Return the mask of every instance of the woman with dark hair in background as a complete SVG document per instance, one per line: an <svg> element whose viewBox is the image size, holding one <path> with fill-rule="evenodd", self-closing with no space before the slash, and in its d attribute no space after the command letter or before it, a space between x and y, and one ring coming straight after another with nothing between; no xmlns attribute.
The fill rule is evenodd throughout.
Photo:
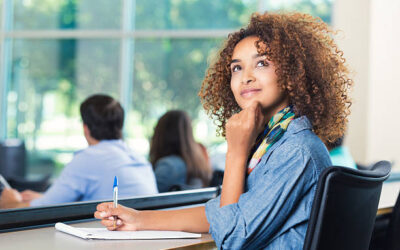
<svg viewBox="0 0 400 250"><path fill-rule="evenodd" d="M211 168L205 148L194 140L190 118L184 111L177 110L173 110L164 114L159 120L155 128L150 147L150 162L152 163L156 177L157 184L159 192L163 192L186 189L199 188L207 186L211 176Z"/></svg>

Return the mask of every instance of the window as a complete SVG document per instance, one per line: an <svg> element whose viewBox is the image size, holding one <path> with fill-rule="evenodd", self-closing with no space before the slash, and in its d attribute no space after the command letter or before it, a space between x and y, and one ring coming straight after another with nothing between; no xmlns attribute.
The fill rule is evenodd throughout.
<svg viewBox="0 0 400 250"><path fill-rule="evenodd" d="M228 33L246 24L252 12L293 7L319 16L330 22L331 0L284 1L234 0L215 1L211 0L113 0L62 0L58 1L42 0L0 0L1 12L0 41L1 53L0 76L2 80L0 105L1 109L0 138L20 138L24 140L29 154L28 175L36 175L57 172L71 160L73 152L87 145L83 137L78 105L88 96L97 93L107 93L120 100L125 109L126 115L124 135L130 145L144 155L148 153L149 139L153 132L153 127L160 116L169 109L185 109L193 119L196 139L213 149L220 145L223 139L216 137L213 124L204 113L197 96L209 59L216 51Z"/></svg>

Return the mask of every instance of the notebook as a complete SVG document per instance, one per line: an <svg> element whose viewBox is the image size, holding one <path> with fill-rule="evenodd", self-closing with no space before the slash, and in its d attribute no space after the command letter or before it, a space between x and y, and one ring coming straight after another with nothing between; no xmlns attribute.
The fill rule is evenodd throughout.
<svg viewBox="0 0 400 250"><path fill-rule="evenodd" d="M72 235L85 239L92 239L115 240L126 240L130 239L134 240L153 239L172 239L195 238L200 238L201 234L190 233L177 231L110 231L105 228L79 228L73 227L60 222L55 224L56 230Z"/></svg>

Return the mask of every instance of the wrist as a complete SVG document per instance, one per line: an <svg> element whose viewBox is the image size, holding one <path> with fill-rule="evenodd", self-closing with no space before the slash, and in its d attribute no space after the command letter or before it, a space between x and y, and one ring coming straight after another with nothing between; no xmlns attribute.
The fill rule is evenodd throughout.
<svg viewBox="0 0 400 250"><path fill-rule="evenodd" d="M228 147L226 155L226 159L231 158L238 160L244 160L246 161L248 157L248 152L245 150L237 150L231 149Z"/></svg>
<svg viewBox="0 0 400 250"><path fill-rule="evenodd" d="M136 216L136 230L146 230L145 226L146 224L146 218L147 214L146 211L144 211L136 210L135 213L136 213L135 218Z"/></svg>
<svg viewBox="0 0 400 250"><path fill-rule="evenodd" d="M230 166L236 166L235 168L237 168L237 166L244 166L248 165L245 163L247 163L248 155L242 152L241 153L237 152L229 151L228 149L226 156L226 167L230 168Z"/></svg>

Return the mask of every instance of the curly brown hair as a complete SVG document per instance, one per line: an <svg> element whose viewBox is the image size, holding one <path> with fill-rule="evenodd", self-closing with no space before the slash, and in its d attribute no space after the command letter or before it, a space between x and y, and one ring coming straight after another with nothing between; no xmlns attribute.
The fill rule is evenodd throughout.
<svg viewBox="0 0 400 250"><path fill-rule="evenodd" d="M230 87L231 73L230 65L233 51L237 43L246 37L255 36L259 38L256 45L259 54L264 55L275 64L279 85L287 95L297 117L304 115L311 121L314 132L325 142L332 142L344 134L348 116L350 112L351 101L348 94L353 82L348 76L349 72L345 64L343 52L339 50L333 39L334 32L319 18L315 18L307 14L295 13L266 13L262 14L254 13L251 18L249 25L230 35L217 56L216 60L209 68L199 93L204 108L211 117L216 119L218 129L217 134L225 135L225 125L230 117L241 110L235 100Z"/></svg>

